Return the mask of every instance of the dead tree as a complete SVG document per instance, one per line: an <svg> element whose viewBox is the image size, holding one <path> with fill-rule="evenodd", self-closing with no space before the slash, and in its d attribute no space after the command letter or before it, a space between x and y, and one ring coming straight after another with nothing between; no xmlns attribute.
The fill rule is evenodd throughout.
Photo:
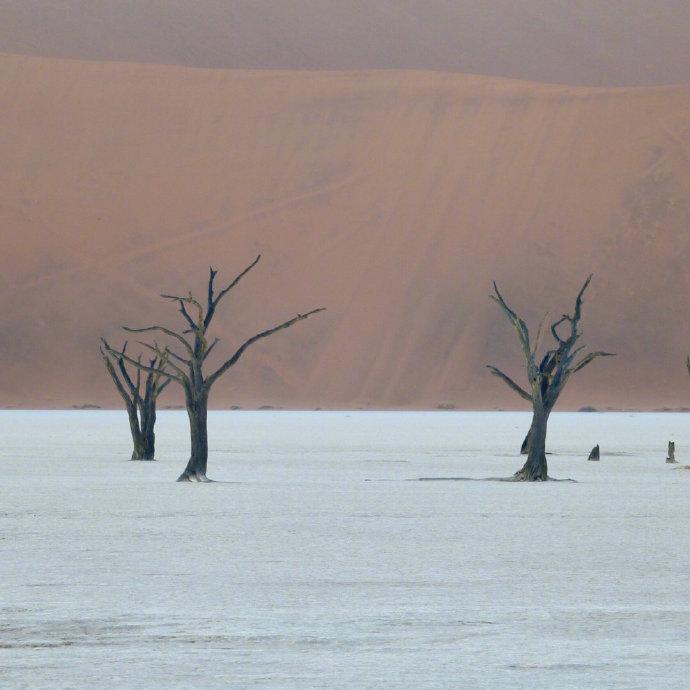
<svg viewBox="0 0 690 690"><path fill-rule="evenodd" d="M142 392L142 382L141 355L137 359L134 377L130 376L125 363L125 356L127 344L125 341L121 355L117 355L110 351L105 351L101 346L100 351L107 370L124 402L128 415L133 444L132 460L155 460L155 434L156 408L158 396L168 385L171 379L164 377L166 362L164 357L155 357L149 363L150 370L146 374Z"/></svg>
<svg viewBox="0 0 690 690"><path fill-rule="evenodd" d="M591 451L588 457L589 462L590 461L599 461L600 459L600 448L598 444L591 450Z"/></svg>
<svg viewBox="0 0 690 690"><path fill-rule="evenodd" d="M145 371L166 377L182 386L190 425L191 451L188 465L177 481L209 481L206 476L208 455L207 415L209 394L214 383L239 361L244 352L256 342L324 310L320 308L296 316L278 325L257 334L246 340L223 364L210 374L204 372L205 362L220 340L216 337L210 343L208 333L217 308L220 302L261 259L259 255L254 261L223 289L216 294L214 284L217 271L210 268L205 306L190 293L186 296L162 294L163 298L178 304L184 326L181 331L174 331L159 325L153 325L141 328L125 328L128 332L137 333L158 332L168 337L172 343L182 348L182 352L171 349L171 345L161 346L157 342L141 344L167 362L168 368L162 370L160 366L147 366L128 356L122 351L115 350L103 339L103 346L110 353Z"/></svg>
<svg viewBox="0 0 690 690"><path fill-rule="evenodd" d="M550 330L556 346L547 351L539 361L537 354L542 330L541 324L534 344L531 343L527 325L506 303L494 281L492 298L500 307L515 328L526 360L529 389L525 389L493 365L487 365L491 372L506 383L517 394L532 405L533 415L528 437L529 438L527 459L523 467L512 477L516 481L544 481L548 479L545 443L549 416L564 387L572 375L581 370L597 358L613 355L603 351L591 352L575 363L576 356L585 346L575 346L582 333L578 329L581 318L583 295L591 280L590 274L577 296L573 314L565 314L551 325ZM561 335L562 324L567 324L567 331Z"/></svg>

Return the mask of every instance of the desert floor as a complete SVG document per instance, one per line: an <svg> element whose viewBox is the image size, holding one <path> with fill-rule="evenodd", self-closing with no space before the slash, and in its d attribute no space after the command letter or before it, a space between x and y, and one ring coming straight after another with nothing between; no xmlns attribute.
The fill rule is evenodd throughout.
<svg viewBox="0 0 690 690"><path fill-rule="evenodd" d="M184 412L161 412L158 427L158 463L130 463L127 421L123 412L57 412L1 411L3 484L0 500L0 684L4 687L265 687L298 688L430 687L517 688L686 687L690 669L690 588L690 471L664 464L666 443L675 439L680 464L690 460L690 414L554 413L549 436L551 475L578 483L523 484L410 480L422 477L505 477L521 467L517 452L530 418L524 413L213 412L210 416L210 485L176 484L188 450ZM586 462L588 451L601 443L601 463Z"/></svg>

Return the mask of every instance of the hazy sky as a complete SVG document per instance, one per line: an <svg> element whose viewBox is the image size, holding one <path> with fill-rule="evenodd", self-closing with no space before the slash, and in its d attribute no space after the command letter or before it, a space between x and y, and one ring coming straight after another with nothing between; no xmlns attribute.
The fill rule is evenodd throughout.
<svg viewBox="0 0 690 690"><path fill-rule="evenodd" d="M154 62L233 68L342 69L396 68L447 70L487 74L558 83L611 86L690 83L690 1L681 0L117 0L1 0L0 5L0 51L78 58Z"/></svg>

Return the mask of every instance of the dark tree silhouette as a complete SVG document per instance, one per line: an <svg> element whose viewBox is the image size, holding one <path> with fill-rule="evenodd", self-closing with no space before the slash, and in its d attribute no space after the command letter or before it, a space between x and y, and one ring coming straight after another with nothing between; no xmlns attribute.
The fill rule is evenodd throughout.
<svg viewBox="0 0 690 690"><path fill-rule="evenodd" d="M204 373L204 363L219 341L217 337L209 343L208 332L219 303L261 259L259 255L255 260L224 288L216 294L214 284L217 271L210 267L205 308L191 293L185 296L163 294L163 298L177 303L184 322L184 330L177 332L159 325L154 325L141 328L124 328L131 333L160 332L183 349L183 354L173 351L169 345L162 347L157 342L141 344L167 363L169 368L164 370L159 366L147 366L129 357L122 351L115 350L103 339L103 346L107 351L144 371L161 375L180 384L184 390L186 406L190 424L191 453L188 465L177 481L209 481L206 476L208 455L207 415L209 394L213 384L235 364L249 347L256 342L324 310L320 308L296 316L276 326L255 335L245 341L230 358L212 373Z"/></svg>
<svg viewBox="0 0 690 690"><path fill-rule="evenodd" d="M534 344L531 343L527 324L507 305L494 281L492 298L499 306L516 329L527 366L528 390L523 388L495 366L487 365L491 372L506 383L518 395L532 404L533 416L528 436L527 460L522 468L512 478L516 481L546 481L548 477L545 446L548 418L569 378L599 357L612 356L612 353L599 351L589 353L575 363L576 356L585 346L575 346L582 333L578 329L581 318L583 296L591 280L590 274L577 296L573 313L564 315L550 326L550 331L555 341L555 347L547 351L540 361L537 356L543 323L539 328ZM568 328L562 336L559 330L564 323Z"/></svg>
<svg viewBox="0 0 690 690"><path fill-rule="evenodd" d="M673 464L677 462L675 458L675 442L669 441L668 444L668 452L666 460L666 464L667 463Z"/></svg>
<svg viewBox="0 0 690 690"><path fill-rule="evenodd" d="M124 360L127 345L125 341L121 356L100 348L106 368L124 402L128 415L133 444L132 460L155 460L155 428L157 398L170 382L164 375L166 361L164 357L154 357L149 363L150 370L146 374L142 391L142 383L141 354L137 359L134 377L130 376Z"/></svg>

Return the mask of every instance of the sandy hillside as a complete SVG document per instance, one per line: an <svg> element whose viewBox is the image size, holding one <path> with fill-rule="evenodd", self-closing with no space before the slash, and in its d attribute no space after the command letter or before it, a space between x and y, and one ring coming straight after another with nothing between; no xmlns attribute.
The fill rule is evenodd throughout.
<svg viewBox="0 0 690 690"><path fill-rule="evenodd" d="M489 361L521 374L514 333L487 296L492 277L535 326L545 310L558 315L591 269L596 275L585 311L586 343L621 353L617 359L596 363L572 383L563 402L567 405L658 407L690 403L690 383L682 361L690 342L690 87L602 90L546 86L487 78L417 72L296 73L205 70L118 63L97 63L7 56L0 58L0 227L3 231L0 258L0 394L3 405L54 406L117 401L96 352L100 332L117 339L117 324L175 320L175 312L156 297L160 291L202 289L209 262L229 278L260 251L265 260L227 302L216 324L228 352L247 335L299 311L324 304L330 311L258 346L215 388L216 405L434 407L445 402L464 407L521 406L482 366Z"/></svg>
<svg viewBox="0 0 690 690"><path fill-rule="evenodd" d="M599 86L621 86L690 83L690 4L685 0L388 0L129 0L4 0L0 4L0 51L57 57L163 63L233 69L277 68L282 69L425 69L494 75L547 82Z"/></svg>

